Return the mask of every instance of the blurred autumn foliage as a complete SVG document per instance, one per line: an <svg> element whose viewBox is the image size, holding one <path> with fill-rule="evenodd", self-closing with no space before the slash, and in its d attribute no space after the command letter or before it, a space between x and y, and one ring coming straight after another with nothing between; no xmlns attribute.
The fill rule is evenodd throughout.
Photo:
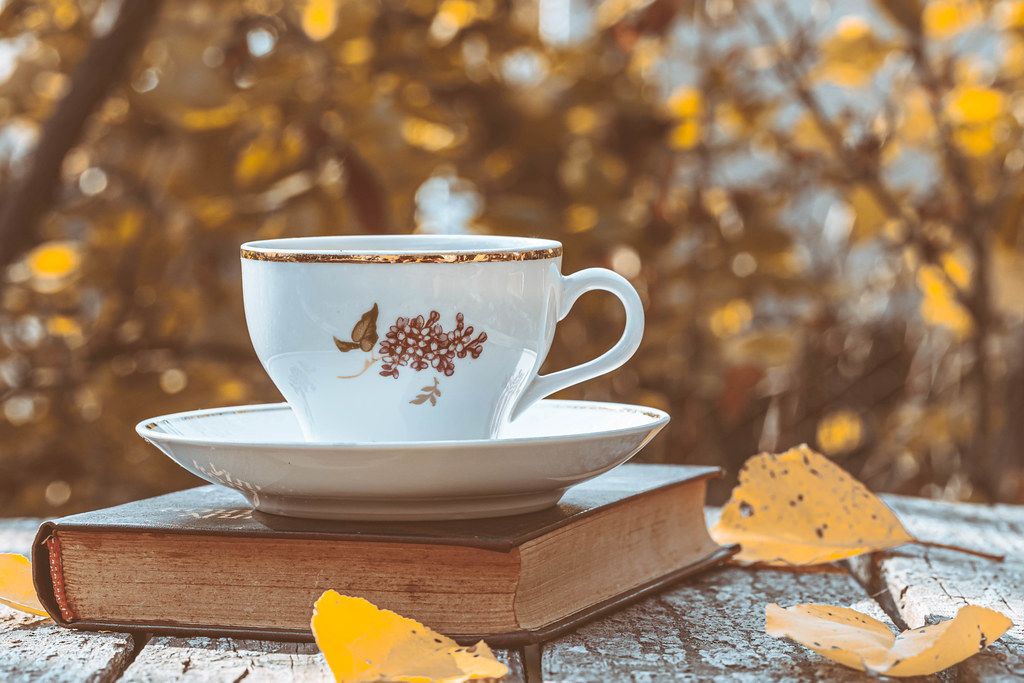
<svg viewBox="0 0 1024 683"><path fill-rule="evenodd" d="M605 264L633 281L646 303L649 323L643 346L626 368L569 392L570 396L654 405L672 412L674 422L641 456L654 461L718 463L734 471L751 453L809 442L876 489L961 499L1024 501L1024 140L1024 2L963 0L818 1L695 0L175 0L5 0L0 13L0 503L3 514L48 514L108 504L188 485L191 478L136 437L131 426L140 419L168 411L279 400L249 347L242 313L237 246L245 240L289 235L424 231L540 235L566 243L565 272ZM563 367L599 353L619 335L621 311L611 298L591 296L560 327L547 368Z"/></svg>

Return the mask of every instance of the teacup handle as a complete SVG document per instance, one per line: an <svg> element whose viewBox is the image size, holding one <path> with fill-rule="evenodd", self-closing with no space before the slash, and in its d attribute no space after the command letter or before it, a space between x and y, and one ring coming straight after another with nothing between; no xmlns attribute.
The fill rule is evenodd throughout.
<svg viewBox="0 0 1024 683"><path fill-rule="evenodd" d="M625 327L621 337L613 347L599 357L582 364L546 375L537 375L524 392L512 413L511 418L515 419L527 408L539 400L557 391L615 370L629 360L639 347L644 329L644 313L642 303L635 289L625 278L610 270L602 268L590 268L562 277L562 294L558 320L564 319L580 296L587 292L601 290L614 294L622 302L626 315Z"/></svg>

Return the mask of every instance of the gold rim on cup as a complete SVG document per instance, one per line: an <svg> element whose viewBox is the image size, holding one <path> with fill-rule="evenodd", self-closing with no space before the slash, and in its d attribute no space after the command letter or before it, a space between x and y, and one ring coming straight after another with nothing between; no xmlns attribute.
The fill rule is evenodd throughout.
<svg viewBox="0 0 1024 683"><path fill-rule="evenodd" d="M524 261L554 258L562 256L562 246L557 247L487 252L423 253L390 254L386 253L341 253L258 250L241 247L241 258L255 261L309 263L368 263L389 264L412 263L471 263Z"/></svg>

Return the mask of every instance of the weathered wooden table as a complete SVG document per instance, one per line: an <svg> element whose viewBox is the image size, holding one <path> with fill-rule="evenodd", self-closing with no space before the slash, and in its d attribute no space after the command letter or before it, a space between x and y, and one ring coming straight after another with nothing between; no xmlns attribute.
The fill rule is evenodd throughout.
<svg viewBox="0 0 1024 683"><path fill-rule="evenodd" d="M500 653L513 672L508 680L532 681L791 680L856 680L865 676L831 663L797 645L769 638L762 629L766 603L825 602L853 606L902 629L949 617L964 603L993 607L1007 614L1016 624L996 645L941 676L941 680L1024 680L1024 507L948 504L910 498L887 497L913 534L924 540L959 544L1007 554L1005 562L998 563L946 551L906 547L894 552L862 557L826 571L804 573L724 567L542 646ZM207 638L134 637L123 633L87 633L59 628L51 622L0 607L0 681L199 681L330 680L324 661L313 645ZM27 552L37 520L0 520L0 552Z"/></svg>

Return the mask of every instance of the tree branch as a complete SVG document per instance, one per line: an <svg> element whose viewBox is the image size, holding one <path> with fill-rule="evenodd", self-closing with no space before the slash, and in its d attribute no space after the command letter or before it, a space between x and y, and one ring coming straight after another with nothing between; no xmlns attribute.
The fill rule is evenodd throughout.
<svg viewBox="0 0 1024 683"><path fill-rule="evenodd" d="M13 184L0 211L0 267L12 262L19 254L38 240L38 223L51 205L60 181L60 172L65 156L79 140L88 118L105 99L111 89L124 73L157 18L163 0L124 0L117 19L109 32L95 39L73 73L70 88L44 126L27 172Z"/></svg>

